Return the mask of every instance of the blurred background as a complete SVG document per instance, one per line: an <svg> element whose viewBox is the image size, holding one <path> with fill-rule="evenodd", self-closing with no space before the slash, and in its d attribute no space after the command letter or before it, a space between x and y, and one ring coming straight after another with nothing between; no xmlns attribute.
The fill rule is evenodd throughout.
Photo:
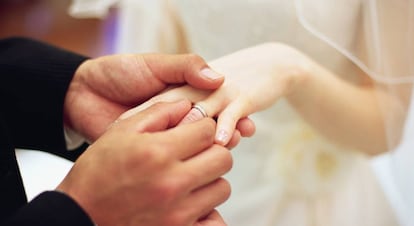
<svg viewBox="0 0 414 226"><path fill-rule="evenodd" d="M291 36L287 29L298 25L288 23L285 27L268 22L270 18L281 21L286 21L275 16L274 10L282 17L286 12L295 11L290 6L285 10L274 3L273 7L257 4L252 1L240 1L257 7L255 16L247 14L243 10L250 12L255 9L239 6L239 17L234 16L231 26L224 27L229 30L215 30L222 21L219 7L233 7L234 1L221 1L217 8L212 7L202 13L185 6L198 5L189 1L169 1L177 3L177 9L181 9L180 18L174 17L175 12L157 0L127 0L121 1L123 8L107 7L102 15L72 17L69 12L74 0L0 0L0 38L15 36L22 36L34 38L91 57L120 52L139 52L156 51L172 53L193 51L210 60L247 46L266 41L275 40L275 36L286 41L302 42L309 48L308 42L312 37L304 35L302 30L296 29L301 35ZM332 183L336 193L322 199L302 196L291 198L287 196L283 186L284 181L280 179L270 183L267 176L273 180L275 163L281 163L279 157L269 153L278 146L271 142L275 140L266 130L255 135L263 140L243 144L245 150L236 150L234 173L229 175L233 183L233 199L222 209L227 219L235 225L302 225L334 225L367 225L398 225L398 218L402 218L395 189L386 185L392 183L392 175L383 168L390 159L379 157L367 160L356 157L357 163L363 167L354 167L351 172L356 179L349 179L343 184ZM53 189L71 167L72 163L48 154L27 150L17 150L17 155L29 200L45 189ZM326 45L313 40L311 45L323 60L329 62L343 57L331 52L326 55ZM246 15L246 21L257 19L252 25L253 29L245 29L245 21L240 22L240 15ZM256 121L265 129L271 116L261 115L261 119ZM282 135L286 131L281 122L288 121L279 114L278 127ZM258 173L264 170L263 165L267 165L271 173L264 175ZM238 40L225 33L231 29ZM278 105L279 110L287 108L283 102ZM214 25L211 21L211 16L217 14ZM266 182L254 184L249 182L262 180ZM115 0L99 0L104 4ZM270 152L260 154L256 149ZM273 34L272 29L283 31ZM290 111L282 111L292 117ZM261 30L256 22L264 26ZM294 125L286 123L286 128ZM349 67L349 63L340 66ZM301 173L311 170L304 169ZM274 126L268 129L274 131ZM272 116L274 112L267 112Z"/></svg>
<svg viewBox="0 0 414 226"><path fill-rule="evenodd" d="M23 36L35 38L92 57L102 55L113 51L113 43L116 33L113 29L116 29L116 11L112 9L104 19L90 18L79 19L71 17L67 12L72 1L68 0L0 0L0 38L12 36Z"/></svg>

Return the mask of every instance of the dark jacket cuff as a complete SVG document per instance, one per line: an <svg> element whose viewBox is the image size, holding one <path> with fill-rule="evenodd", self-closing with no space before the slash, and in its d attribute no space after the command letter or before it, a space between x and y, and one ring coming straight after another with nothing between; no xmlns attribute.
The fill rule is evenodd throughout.
<svg viewBox="0 0 414 226"><path fill-rule="evenodd" d="M18 211L4 226L31 226L35 225L50 226L89 226L93 226L94 224L84 210L71 198L64 193L52 191L42 193Z"/></svg>
<svg viewBox="0 0 414 226"><path fill-rule="evenodd" d="M16 147L21 148L33 149L47 151L61 156L67 158L66 145L63 132L63 108L65 96L70 83L75 72L81 63L85 61L87 57L38 41L24 38L8 38L0 41L0 86L1 92L0 99L2 103L6 107L2 110L9 126L10 130L10 135ZM79 153L73 154L72 160L76 158Z"/></svg>

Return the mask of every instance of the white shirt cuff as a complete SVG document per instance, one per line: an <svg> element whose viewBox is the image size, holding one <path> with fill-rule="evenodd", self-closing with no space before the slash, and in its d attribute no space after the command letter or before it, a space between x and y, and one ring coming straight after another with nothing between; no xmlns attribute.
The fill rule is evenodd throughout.
<svg viewBox="0 0 414 226"><path fill-rule="evenodd" d="M70 128L64 127L64 134L66 142L66 146L68 150L73 150L81 146L85 141L85 139L79 134Z"/></svg>

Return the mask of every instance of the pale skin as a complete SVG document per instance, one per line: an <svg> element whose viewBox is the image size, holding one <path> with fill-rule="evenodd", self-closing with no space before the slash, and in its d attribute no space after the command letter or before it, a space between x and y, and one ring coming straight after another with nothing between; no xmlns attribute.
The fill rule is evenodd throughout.
<svg viewBox="0 0 414 226"><path fill-rule="evenodd" d="M158 104L130 118L115 122L120 115L135 105L140 104L171 86L187 84L202 90L216 90L225 80L220 74L214 73L200 57L193 55L171 55L149 54L147 55L112 55L84 61L77 70L70 84L65 98L64 111L65 126L79 133L92 144L76 162L69 173L57 188L74 199L98 225L175 226L222 226L226 224L214 208L227 199L230 193L229 184L220 177L232 167L231 155L225 147L214 144L215 122L210 119L202 120L198 123L176 127L192 106L185 96L173 104ZM237 144L241 136L251 135L254 131L254 124L248 119L238 124L238 131L234 133L229 147Z"/></svg>
<svg viewBox="0 0 414 226"><path fill-rule="evenodd" d="M378 91L370 80L360 85L354 85L343 80L299 51L289 46L279 43L267 43L238 51L210 62L211 67L216 71L226 75L226 80L220 88L212 92L201 91L187 86L176 88L153 98L144 104L126 113L122 117L126 117L147 107L158 101L173 101L187 95L194 102L202 106L210 116L217 117L216 143L225 145L236 127L237 122L251 114L268 108L280 98L286 98L308 123L330 139L342 145L357 149L368 154L375 154L385 151L389 148L386 137L384 121L377 98L381 98L388 111L400 111L399 101L395 100L385 92ZM200 119L200 113L193 108L182 122L186 123Z"/></svg>

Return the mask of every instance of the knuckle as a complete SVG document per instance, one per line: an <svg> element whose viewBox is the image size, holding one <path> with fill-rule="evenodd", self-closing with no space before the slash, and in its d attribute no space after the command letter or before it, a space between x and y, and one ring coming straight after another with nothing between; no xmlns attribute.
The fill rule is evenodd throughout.
<svg viewBox="0 0 414 226"><path fill-rule="evenodd" d="M157 178L157 181L154 186L154 194L153 192L154 199L160 203L163 203L168 206L172 205L174 201L176 201L180 196L182 190L180 186L175 182L174 183L174 179L168 178Z"/></svg>
<svg viewBox="0 0 414 226"><path fill-rule="evenodd" d="M188 65L195 65L197 66L202 65L206 65L206 63L204 59L200 56L196 54L190 53L191 54L186 54L187 60L188 58L187 62L188 60Z"/></svg>
<svg viewBox="0 0 414 226"><path fill-rule="evenodd" d="M190 54L187 54L188 59L191 61L196 62L200 62L204 63L205 62L203 58L197 54L192 53L188 53Z"/></svg>
<svg viewBox="0 0 414 226"><path fill-rule="evenodd" d="M209 140L214 140L215 132L216 128L216 124L214 120L209 118L205 118L201 120L200 121L200 130L202 133L204 139Z"/></svg>
<svg viewBox="0 0 414 226"><path fill-rule="evenodd" d="M189 225L190 220L188 215L185 211L173 210L171 213L166 216L165 221L165 225L174 226L178 226Z"/></svg>
<svg viewBox="0 0 414 226"><path fill-rule="evenodd" d="M134 154L129 156L126 161L132 166L139 168L145 167L151 169L155 169L160 170L167 167L171 161L170 152L167 145L164 145L164 142L155 138L152 134L145 133L140 134L140 138L143 142L134 142L133 146L129 147L130 149L135 150ZM139 144L145 144L145 145L136 145Z"/></svg>
<svg viewBox="0 0 414 226"><path fill-rule="evenodd" d="M181 174L178 180L176 180L176 185L178 190L185 192L183 191L187 191L191 190L191 188L195 181L199 181L200 180L200 176L198 174L188 171L186 171L186 173Z"/></svg>
<svg viewBox="0 0 414 226"><path fill-rule="evenodd" d="M211 191L211 194L214 194L214 199L212 200L211 201L210 205L219 205L223 203L230 198L231 194L231 188L230 184L226 179L222 178L218 178L215 182L214 180L214 187Z"/></svg>
<svg viewBox="0 0 414 226"><path fill-rule="evenodd" d="M162 97L154 97L153 104L151 107L151 109L155 112L157 112L161 110L165 107L165 103L162 101Z"/></svg>
<svg viewBox="0 0 414 226"><path fill-rule="evenodd" d="M164 100L164 96L162 95L157 95L153 97L149 100L149 102L152 106L153 105L163 101Z"/></svg>
<svg viewBox="0 0 414 226"><path fill-rule="evenodd" d="M165 145L155 143L150 145L146 150L145 148L142 154L143 156L143 161L144 161L148 164L153 167L159 168L163 168L169 164L169 152L165 150Z"/></svg>
<svg viewBox="0 0 414 226"><path fill-rule="evenodd" d="M231 193L231 186L229 182L228 180L227 182L227 180L223 178L219 178L218 181L220 187L221 185L221 189L219 189L223 192L223 196L224 200L226 200L230 197Z"/></svg>
<svg viewBox="0 0 414 226"><path fill-rule="evenodd" d="M217 153L219 160L218 160L221 164L224 170L227 172L233 167L233 158L229 150L222 146L216 144L217 145L213 145L215 146L213 147L217 149Z"/></svg>

